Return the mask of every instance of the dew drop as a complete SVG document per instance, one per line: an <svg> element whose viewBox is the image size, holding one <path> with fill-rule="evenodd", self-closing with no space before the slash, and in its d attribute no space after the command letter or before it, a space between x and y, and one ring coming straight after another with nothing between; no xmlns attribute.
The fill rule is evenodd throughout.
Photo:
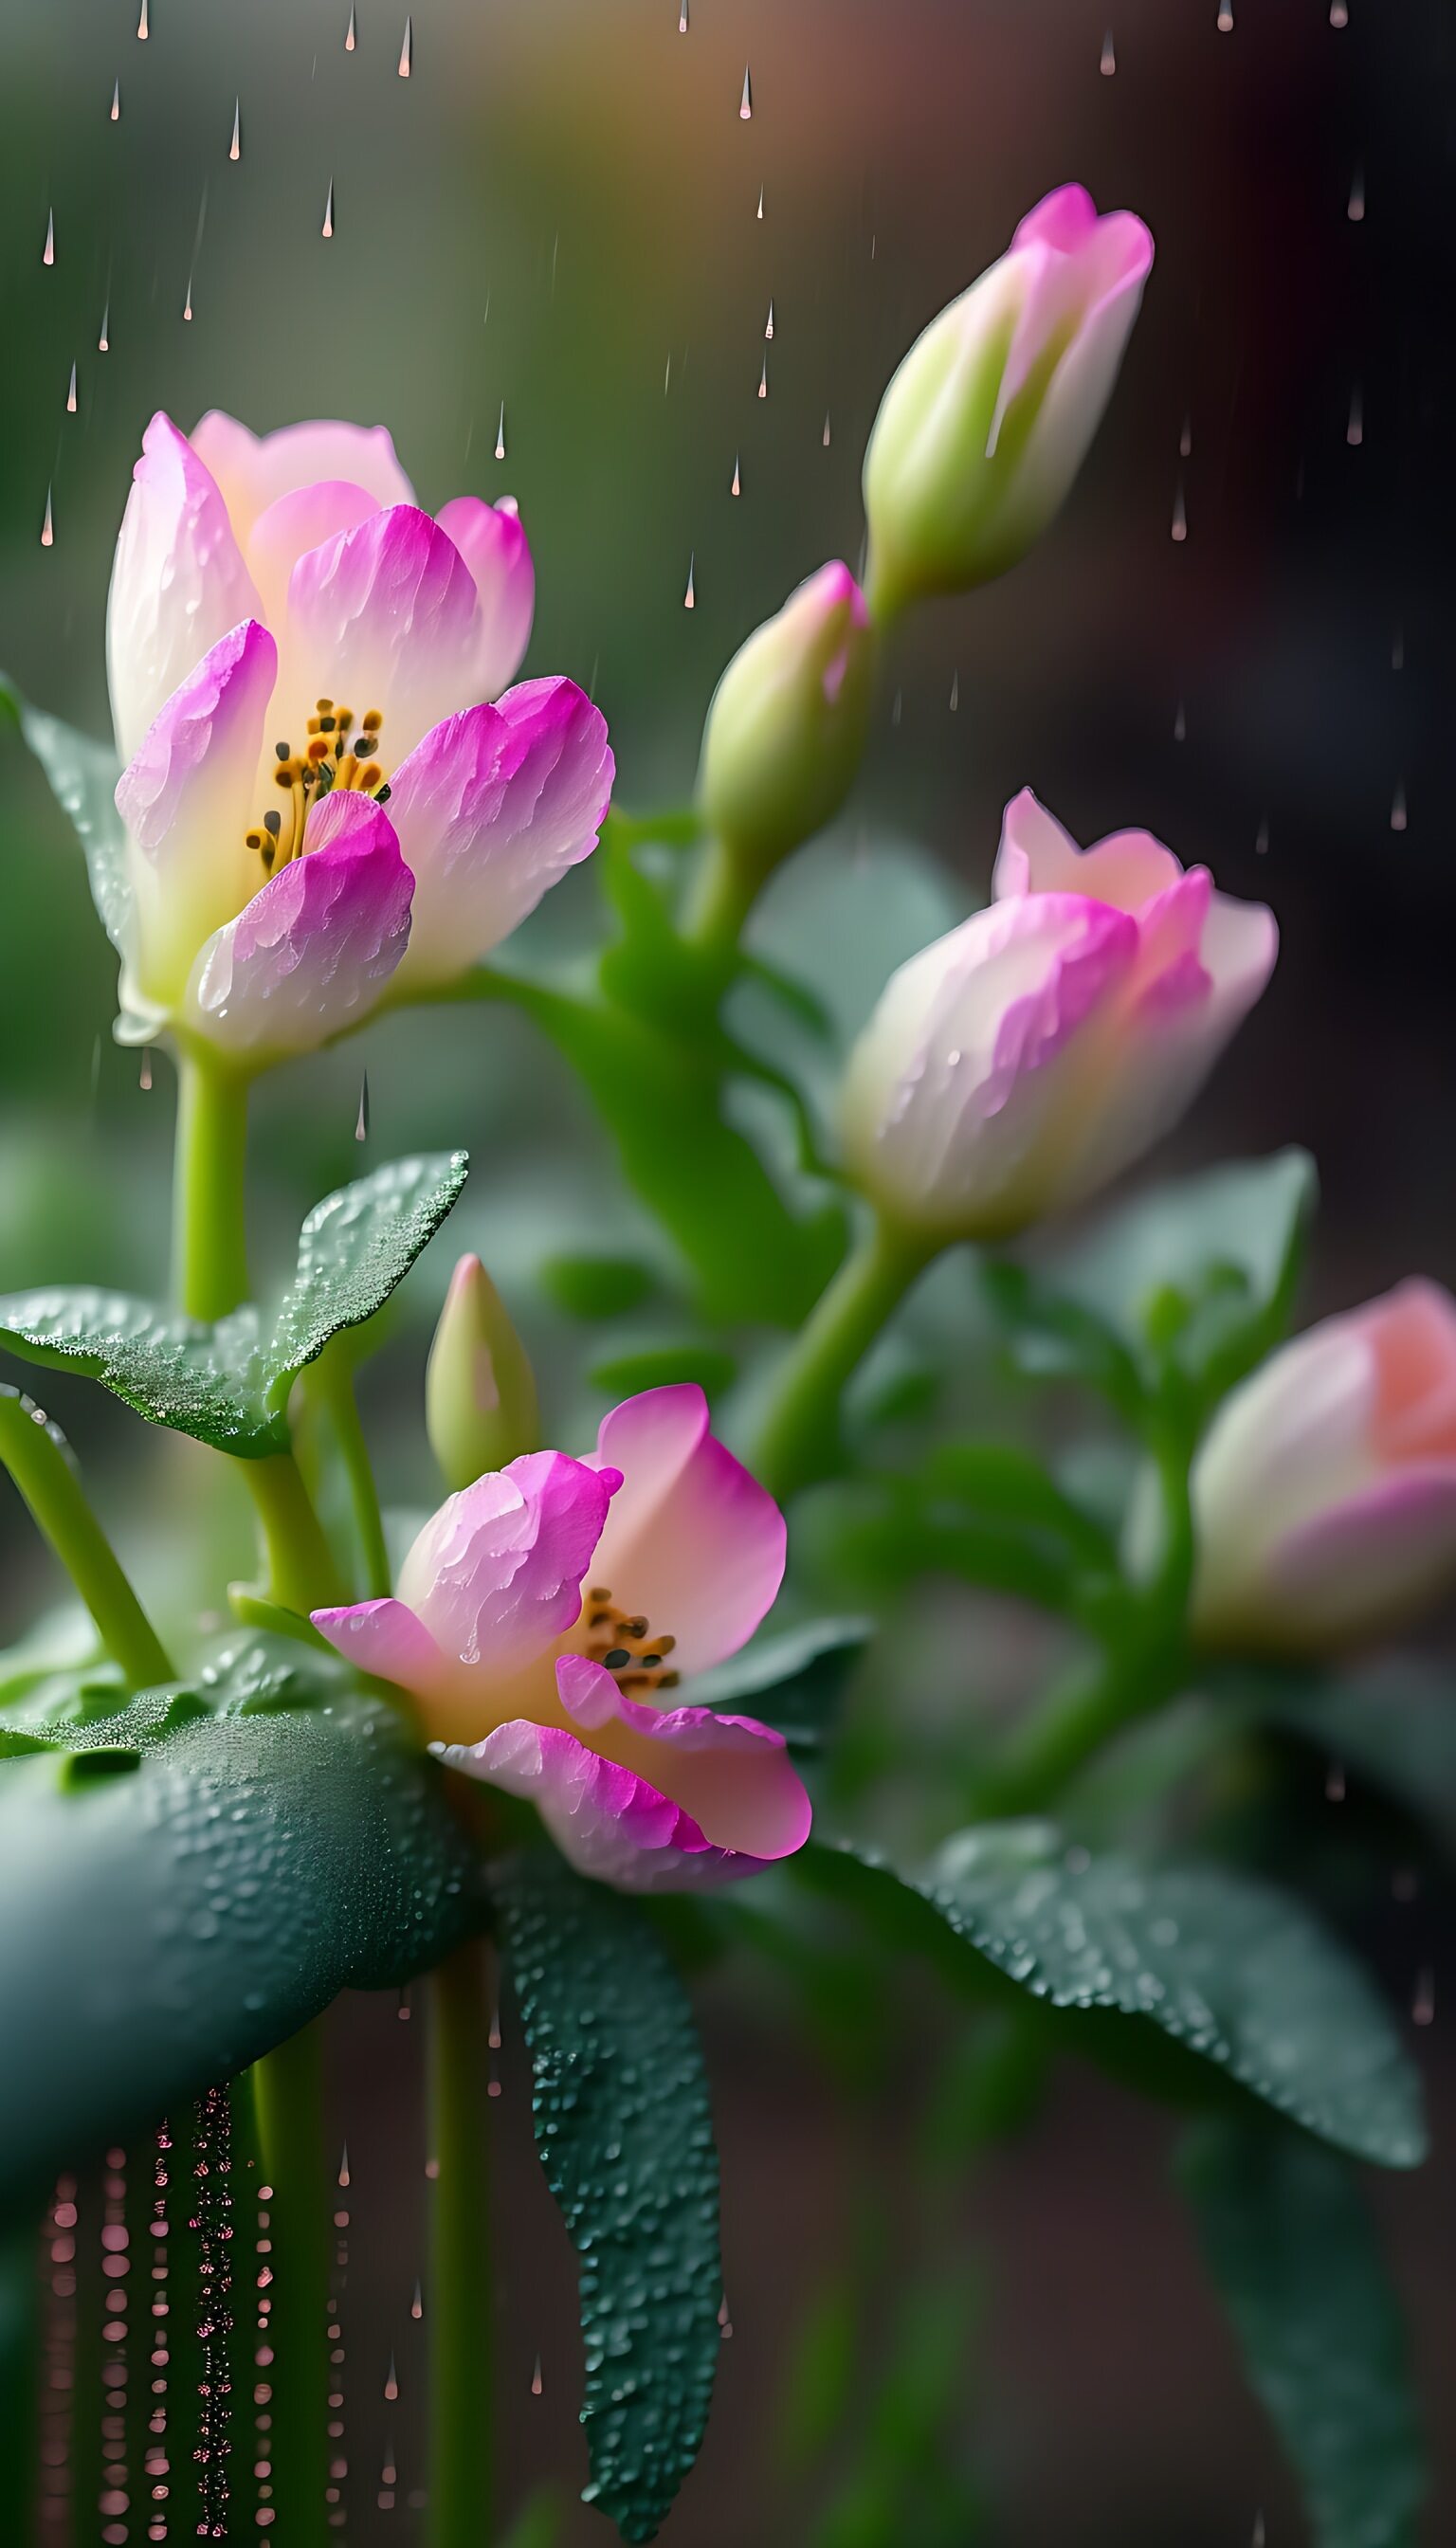
<svg viewBox="0 0 1456 2548"><path fill-rule="evenodd" d="M1109 28L1104 37L1099 65L1102 76L1110 77L1115 74L1117 65L1113 31Z"/></svg>
<svg viewBox="0 0 1456 2548"><path fill-rule="evenodd" d="M368 1138L370 1127L370 1102L367 1069L362 1073L354 1137L357 1142L363 1142Z"/></svg>
<svg viewBox="0 0 1456 2548"><path fill-rule="evenodd" d="M1408 827L1408 801L1404 779L1398 779L1394 791L1390 817L1390 830L1396 833L1404 833Z"/></svg>
<svg viewBox="0 0 1456 2548"><path fill-rule="evenodd" d="M1357 163L1353 171L1347 206L1347 217L1351 223L1363 223L1366 210L1366 186L1363 164Z"/></svg>
<svg viewBox="0 0 1456 2548"><path fill-rule="evenodd" d="M772 341L774 333L774 304L772 297L769 306L765 333L766 341Z"/></svg>
<svg viewBox="0 0 1456 2548"><path fill-rule="evenodd" d="M47 548L53 546L54 540L52 490L48 487L41 535L41 546Z"/></svg>
<svg viewBox="0 0 1456 2548"><path fill-rule="evenodd" d="M398 66L398 75L402 78L408 78L411 75L412 57L412 17L407 14L404 33Z"/></svg>
<svg viewBox="0 0 1456 2548"><path fill-rule="evenodd" d="M48 213L46 233L43 254L43 266L53 267L55 259L53 206Z"/></svg>
<svg viewBox="0 0 1456 2548"><path fill-rule="evenodd" d="M355 8L351 5L344 42L344 49L350 53L356 49L357 38L356 13Z"/></svg>
<svg viewBox="0 0 1456 2548"><path fill-rule="evenodd" d="M497 440L495 448L495 456L498 461L503 460L505 456L504 415L503 400L500 409Z"/></svg>
<svg viewBox="0 0 1456 2548"><path fill-rule="evenodd" d="M331 239L334 233L334 184L331 177L328 184L326 200L321 227L321 236L325 239Z"/></svg>
<svg viewBox="0 0 1456 2548"><path fill-rule="evenodd" d="M77 410L77 369L74 360L70 369L69 381L65 405L66 413L74 414Z"/></svg>
<svg viewBox="0 0 1456 2548"><path fill-rule="evenodd" d="M729 493L736 499L742 494L740 456L736 455L734 469Z"/></svg>
<svg viewBox="0 0 1456 2548"><path fill-rule="evenodd" d="M120 82L119 77L115 80L110 112L110 120L116 122L120 120L121 113Z"/></svg>
<svg viewBox="0 0 1456 2548"><path fill-rule="evenodd" d="M149 0L140 0L138 20L136 30L137 41L146 41L149 34L149 20L148 16Z"/></svg>
<svg viewBox="0 0 1456 2548"><path fill-rule="evenodd" d="M767 353L764 358L758 395L761 400L767 399L769 393L767 371Z"/></svg>
<svg viewBox="0 0 1456 2548"><path fill-rule="evenodd" d="M695 570L695 552L691 552L689 559L689 566L683 601L683 608L692 609L695 605L694 576Z"/></svg>
<svg viewBox="0 0 1456 2548"><path fill-rule="evenodd" d="M746 63L739 110L740 119L746 121L751 119L753 111L750 68Z"/></svg>
<svg viewBox="0 0 1456 2548"><path fill-rule="evenodd" d="M1170 536L1176 544L1186 542L1188 526L1184 486L1180 475L1176 485L1170 528Z"/></svg>
<svg viewBox="0 0 1456 2548"><path fill-rule="evenodd" d="M1352 390L1346 431L1346 442L1351 447L1358 447L1363 443L1364 433L1363 410L1363 398L1361 388L1357 382Z"/></svg>
<svg viewBox="0 0 1456 2548"><path fill-rule="evenodd" d="M231 162L237 162L241 155L240 127L240 98L235 98L233 122L228 156Z"/></svg>

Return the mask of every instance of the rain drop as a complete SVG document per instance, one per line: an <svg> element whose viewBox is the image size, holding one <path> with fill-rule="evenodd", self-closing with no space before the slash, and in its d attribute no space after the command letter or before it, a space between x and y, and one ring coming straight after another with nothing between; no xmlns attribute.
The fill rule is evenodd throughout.
<svg viewBox="0 0 1456 2548"><path fill-rule="evenodd" d="M761 222L764 218L764 190L761 184L756 217Z"/></svg>
<svg viewBox="0 0 1456 2548"><path fill-rule="evenodd" d="M1394 792L1390 816L1390 830L1397 833L1404 833L1408 827L1408 803L1405 783L1402 779L1397 781Z"/></svg>
<svg viewBox="0 0 1456 2548"><path fill-rule="evenodd" d="M231 162L238 162L241 154L240 132L240 98L235 98L233 122L228 156Z"/></svg>
<svg viewBox="0 0 1456 2548"><path fill-rule="evenodd" d="M1347 217L1351 223L1363 222L1366 210L1366 188L1363 164L1357 163L1353 172L1347 206Z"/></svg>
<svg viewBox="0 0 1456 2548"><path fill-rule="evenodd" d="M340 2189L347 2189L351 2182L348 2155L347 2141L342 2146L340 2164L336 2181Z"/></svg>
<svg viewBox="0 0 1456 2548"><path fill-rule="evenodd" d="M503 400L500 405L495 455L498 461L503 460L505 456L504 417Z"/></svg>
<svg viewBox="0 0 1456 2548"><path fill-rule="evenodd" d="M389 2403L397 2402L400 2392L395 2358L392 2353L383 2392L384 2399Z"/></svg>
<svg viewBox="0 0 1456 2548"><path fill-rule="evenodd" d="M334 233L334 184L331 177L328 184L327 193L321 228L321 236L325 239L331 239Z"/></svg>
<svg viewBox="0 0 1456 2548"><path fill-rule="evenodd" d="M1170 529L1171 538L1177 543L1185 543L1187 536L1187 514L1183 482L1180 476L1176 486Z"/></svg>
<svg viewBox="0 0 1456 2548"><path fill-rule="evenodd" d="M149 1048L143 1048L140 1058L138 1074L138 1085L142 1093L150 1093L153 1083L151 1056Z"/></svg>
<svg viewBox="0 0 1456 2548"><path fill-rule="evenodd" d="M829 411L826 410L822 434L822 447L828 449L831 445L831 421Z"/></svg>
<svg viewBox="0 0 1456 2548"><path fill-rule="evenodd" d="M344 49L349 52L355 50L357 42L356 11L351 5L344 43Z"/></svg>
<svg viewBox="0 0 1456 2548"><path fill-rule="evenodd" d="M746 63L739 110L740 119L746 121L750 120L753 112L750 68Z"/></svg>
<svg viewBox="0 0 1456 2548"><path fill-rule="evenodd" d="M1110 77L1115 74L1117 66L1113 31L1109 28L1104 37L1099 65L1102 76Z"/></svg>
<svg viewBox="0 0 1456 2548"><path fill-rule="evenodd" d="M121 111L120 88L119 76L115 82L110 111L110 120L116 122L120 120Z"/></svg>
<svg viewBox="0 0 1456 2548"><path fill-rule="evenodd" d="M758 394L760 399L767 399L769 393L767 371L767 353L764 358Z"/></svg>
<svg viewBox="0 0 1456 2548"><path fill-rule="evenodd" d="M1266 2535L1263 2512L1259 2509L1255 2515L1250 2548L1265 2548Z"/></svg>
<svg viewBox="0 0 1456 2548"><path fill-rule="evenodd" d="M1231 0L1220 0L1217 23L1218 31L1226 34L1233 31L1234 20Z"/></svg>
<svg viewBox="0 0 1456 2548"><path fill-rule="evenodd" d="M959 703L958 681L958 670L954 670L949 698L949 708L952 713L957 712Z"/></svg>
<svg viewBox="0 0 1456 2548"><path fill-rule="evenodd" d="M1435 1978L1433 1968L1426 1964L1418 1973L1411 2009L1412 2022L1417 2026L1428 2027L1433 2021L1435 2013Z"/></svg>
<svg viewBox="0 0 1456 2548"><path fill-rule="evenodd" d="M109 351L109 296L104 309L98 341L98 351L104 354Z"/></svg>
<svg viewBox="0 0 1456 2548"><path fill-rule="evenodd" d="M1361 388L1358 383L1352 389L1345 440L1350 447L1359 447L1363 442L1364 431L1363 418L1363 400Z"/></svg>
<svg viewBox="0 0 1456 2548"><path fill-rule="evenodd" d="M41 545L47 548L53 546L54 538L52 493L48 487L41 537Z"/></svg>
<svg viewBox="0 0 1456 2548"><path fill-rule="evenodd" d="M65 405L66 412L73 414L77 411L77 369L74 360L70 369L69 381Z"/></svg>
<svg viewBox="0 0 1456 2548"><path fill-rule="evenodd" d="M1405 663L1404 628L1398 624L1393 635L1391 661L1392 671L1398 674L1404 671Z"/></svg>
<svg viewBox="0 0 1456 2548"><path fill-rule="evenodd" d="M149 34L148 12L149 0L140 0L138 21L136 29L136 37L138 41L146 41Z"/></svg>
<svg viewBox="0 0 1456 2548"><path fill-rule="evenodd" d="M543 2393L542 2359L539 2354L535 2358L534 2367L530 2387L530 2395L539 2398Z"/></svg>
<svg viewBox="0 0 1456 2548"><path fill-rule="evenodd" d="M689 559L689 567L682 606L686 609L692 609L695 605L694 578L695 564L695 552L691 552Z"/></svg>
<svg viewBox="0 0 1456 2548"><path fill-rule="evenodd" d="M681 0L678 28L679 34L684 36L689 32L688 0Z"/></svg>
<svg viewBox="0 0 1456 2548"><path fill-rule="evenodd" d="M1329 21L1331 27L1337 30L1345 28L1348 24L1348 11L1347 0L1330 0Z"/></svg>
<svg viewBox="0 0 1456 2548"><path fill-rule="evenodd" d="M53 267L55 260L53 206L48 213L47 227L43 254L43 266Z"/></svg>
<svg viewBox="0 0 1456 2548"><path fill-rule="evenodd" d="M1186 740L1187 726L1185 702L1180 696L1177 704L1172 732L1174 741L1180 743Z"/></svg>
<svg viewBox="0 0 1456 2548"><path fill-rule="evenodd" d="M1192 456L1193 442L1191 414L1185 413L1180 432L1178 448L1180 457L1186 460Z"/></svg>
<svg viewBox="0 0 1456 2548"><path fill-rule="evenodd" d="M766 341L772 341L774 333L774 304L772 298L769 306L765 333Z"/></svg>
<svg viewBox="0 0 1456 2548"><path fill-rule="evenodd" d="M742 494L740 456L736 455L734 469L729 493L736 499Z"/></svg>
<svg viewBox="0 0 1456 2548"><path fill-rule="evenodd" d="M398 75L402 78L408 78L411 75L412 57L412 17L407 14L404 33L398 66Z"/></svg>
<svg viewBox="0 0 1456 2548"><path fill-rule="evenodd" d="M370 1102L367 1069L362 1075L354 1138L358 1143L368 1139L370 1126Z"/></svg>
<svg viewBox="0 0 1456 2548"><path fill-rule="evenodd" d="M1254 845L1256 855L1264 856L1268 854L1270 839L1270 823L1267 813L1260 817Z"/></svg>
<svg viewBox="0 0 1456 2548"><path fill-rule="evenodd" d="M192 289L193 277L189 275L182 317L184 321L190 323L194 317L192 298Z"/></svg>

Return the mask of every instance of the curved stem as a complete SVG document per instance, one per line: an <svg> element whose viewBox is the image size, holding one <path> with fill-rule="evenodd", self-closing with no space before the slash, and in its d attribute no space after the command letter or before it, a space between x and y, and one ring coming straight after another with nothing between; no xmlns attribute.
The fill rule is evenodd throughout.
<svg viewBox="0 0 1456 2548"><path fill-rule="evenodd" d="M843 1391L867 1350L934 1254L936 1245L876 1222L841 1266L800 1332L781 1368L749 1465L778 1501L833 1473L839 1461L839 1410Z"/></svg>
<svg viewBox="0 0 1456 2548"><path fill-rule="evenodd" d="M321 2024L315 2022L255 2064L251 2075L262 2179L267 2186L273 2272L270 2341L275 2361L270 2371L274 2499L283 2516L282 2535L299 2548L323 2548L329 2538L325 2504L327 2463L329 2190L322 2133Z"/></svg>
<svg viewBox="0 0 1456 2548"><path fill-rule="evenodd" d="M737 947L748 918L760 894L764 879L749 873L723 841L713 840L707 846L688 894L680 934L698 951L729 953Z"/></svg>
<svg viewBox="0 0 1456 2548"><path fill-rule="evenodd" d="M392 1589L391 1569L376 1484L355 1397L352 1370L346 1357L328 1347L305 1375L305 1385L327 1412L347 1479L368 1598L388 1596Z"/></svg>
<svg viewBox="0 0 1456 2548"><path fill-rule="evenodd" d="M429 1974L429 2089L432 2152L438 2170L430 2193L430 2462L428 2538L431 2548L478 2548L492 2536L493 2468L492 2398L494 2284L490 2270L489 2069L485 1949L471 1940Z"/></svg>
<svg viewBox="0 0 1456 2548"><path fill-rule="evenodd" d="M178 1304L191 1318L214 1321L248 1298L244 1198L248 1082L186 1046L177 1053L178 1090L173 1210L173 1285Z"/></svg>
<svg viewBox="0 0 1456 2548"><path fill-rule="evenodd" d="M172 1665L87 1501L58 1436L27 1399L7 1389L0 1392L0 1460L9 1470L35 1521L57 1554L90 1612L105 1647L134 1689L175 1680Z"/></svg>
<svg viewBox="0 0 1456 2548"><path fill-rule="evenodd" d="M263 1541L268 1578L268 1597L290 1610L306 1616L312 1609L341 1601L346 1595L335 1561L292 1453L279 1453L263 1459L239 1461L254 1501Z"/></svg>

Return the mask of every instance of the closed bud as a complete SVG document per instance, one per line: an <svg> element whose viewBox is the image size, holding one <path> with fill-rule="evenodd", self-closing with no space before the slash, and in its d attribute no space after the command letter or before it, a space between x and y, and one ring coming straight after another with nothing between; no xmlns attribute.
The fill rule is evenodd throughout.
<svg viewBox="0 0 1456 2548"><path fill-rule="evenodd" d="M539 1444L539 1412L534 1375L524 1347L480 1258L467 1253L456 1266L428 1358L425 1387L427 1436L444 1480L453 1492L470 1485L487 1472L496 1471Z"/></svg>
<svg viewBox="0 0 1456 2548"><path fill-rule="evenodd" d="M1009 250L932 322L909 351L886 390L866 452L863 486L870 537L869 594L876 616L888 616L915 598L978 586L1016 562L1049 523L1073 483L1111 395L1152 258L1152 240L1142 222L1127 211L1099 217L1085 189L1071 184L1048 195L1019 226Z"/></svg>
<svg viewBox="0 0 1456 2548"><path fill-rule="evenodd" d="M850 788L864 750L872 687L873 642L864 595L846 565L826 564L796 590L780 611L749 638L721 676L707 715L699 773L698 801L707 828L736 865L757 881L834 816Z"/></svg>

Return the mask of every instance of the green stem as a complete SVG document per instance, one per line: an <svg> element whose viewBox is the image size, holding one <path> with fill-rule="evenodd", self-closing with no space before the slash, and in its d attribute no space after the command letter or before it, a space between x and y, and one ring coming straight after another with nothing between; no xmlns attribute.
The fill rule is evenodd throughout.
<svg viewBox="0 0 1456 2548"><path fill-rule="evenodd" d="M256 2063L251 2073L261 2175L267 2188L273 2274L269 2340L274 2358L269 2374L274 2500L281 2512L280 2534L299 2548L325 2548L329 2538L325 2501L328 2454L328 2356L329 2184L323 2138L321 2024L316 2022Z"/></svg>
<svg viewBox="0 0 1456 2548"><path fill-rule="evenodd" d="M680 934L700 951L729 953L738 946L746 922L760 894L765 879L750 872L721 840L708 843L686 900Z"/></svg>
<svg viewBox="0 0 1456 2548"><path fill-rule="evenodd" d="M292 1453L239 1462L254 1500L263 1542L268 1579L267 1597L288 1609L306 1616L313 1608L343 1601L345 1590L321 1526Z"/></svg>
<svg viewBox="0 0 1456 2548"><path fill-rule="evenodd" d="M245 1230L245 1169L248 1082L192 1048L178 1049L178 1106L175 1144L173 1242L174 1293L180 1307L191 1318L209 1321L222 1318L249 1296Z"/></svg>
<svg viewBox="0 0 1456 2548"><path fill-rule="evenodd" d="M934 1245L877 1221L836 1273L782 1364L751 1462L752 1469L778 1501L834 1472L839 1460L839 1407L845 1387L867 1350L934 1254Z"/></svg>
<svg viewBox="0 0 1456 2548"><path fill-rule="evenodd" d="M479 2548L491 2537L493 2501L492 2391L494 2288L490 2271L489 2069L485 1949L472 1941L443 1961L429 1977L429 2085L432 2152L438 2172L431 2190L429 2548Z"/></svg>
<svg viewBox="0 0 1456 2548"><path fill-rule="evenodd" d="M331 1424L346 1476L368 1598L386 1597L392 1590L391 1567L376 1483L356 1401L352 1370L346 1355L329 1347L304 1376Z"/></svg>
<svg viewBox="0 0 1456 2548"><path fill-rule="evenodd" d="M26 1399L11 1390L0 1391L0 1460L9 1470L38 1526L57 1554L90 1612L105 1647L134 1689L175 1680L172 1665L85 1497L77 1477L57 1435Z"/></svg>
<svg viewBox="0 0 1456 2548"><path fill-rule="evenodd" d="M1135 1657L1124 1656L1056 1690L1019 1726L985 1776L977 1783L967 1811L970 1820L1023 1816L1047 1810L1086 1763L1125 1727L1161 1705L1176 1685L1177 1668L1168 1656L1143 1647Z"/></svg>

